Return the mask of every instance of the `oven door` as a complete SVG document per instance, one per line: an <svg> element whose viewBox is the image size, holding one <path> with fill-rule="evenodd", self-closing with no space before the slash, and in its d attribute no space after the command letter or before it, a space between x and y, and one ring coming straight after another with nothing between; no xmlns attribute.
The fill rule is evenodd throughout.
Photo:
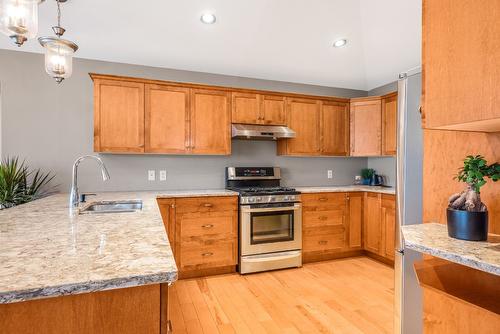
<svg viewBox="0 0 500 334"><path fill-rule="evenodd" d="M298 250L302 249L302 215L300 202L291 204L273 205L245 205L240 207L240 244L242 256L283 251Z"/></svg>

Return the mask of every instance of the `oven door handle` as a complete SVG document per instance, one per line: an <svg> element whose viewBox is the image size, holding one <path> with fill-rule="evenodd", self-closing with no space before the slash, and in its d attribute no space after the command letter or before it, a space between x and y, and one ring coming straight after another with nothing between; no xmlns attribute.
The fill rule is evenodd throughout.
<svg viewBox="0 0 500 334"><path fill-rule="evenodd" d="M274 212L279 211L294 210L298 210L302 207L301 206L300 204L297 204L293 206L279 207L273 207L267 208L263 207L259 208L252 208L244 206L241 207L241 212L249 213L254 212Z"/></svg>

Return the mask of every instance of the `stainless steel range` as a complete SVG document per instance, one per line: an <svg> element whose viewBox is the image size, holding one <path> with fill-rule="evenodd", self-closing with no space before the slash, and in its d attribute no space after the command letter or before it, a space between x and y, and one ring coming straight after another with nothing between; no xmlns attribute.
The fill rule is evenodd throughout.
<svg viewBox="0 0 500 334"><path fill-rule="evenodd" d="M239 192L240 213L239 224L239 243L240 247L239 270L241 274L277 269L302 266L302 207L300 201L300 193L294 189L280 186L280 169L276 167L228 167L226 173L226 188Z"/></svg>

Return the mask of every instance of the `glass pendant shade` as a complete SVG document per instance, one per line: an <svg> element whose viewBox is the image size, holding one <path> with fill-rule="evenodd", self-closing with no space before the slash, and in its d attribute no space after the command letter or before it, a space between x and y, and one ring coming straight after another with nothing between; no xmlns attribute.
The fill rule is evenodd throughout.
<svg viewBox="0 0 500 334"><path fill-rule="evenodd" d="M44 0L0 0L0 31L9 37L20 47L26 40L35 38L38 32L38 4Z"/></svg>
<svg viewBox="0 0 500 334"><path fill-rule="evenodd" d="M53 37L43 37L38 39L40 43L45 49L45 69L48 75L54 78L59 84L63 80L70 77L72 73L72 62L73 54L77 51L78 47L77 45L70 41Z"/></svg>

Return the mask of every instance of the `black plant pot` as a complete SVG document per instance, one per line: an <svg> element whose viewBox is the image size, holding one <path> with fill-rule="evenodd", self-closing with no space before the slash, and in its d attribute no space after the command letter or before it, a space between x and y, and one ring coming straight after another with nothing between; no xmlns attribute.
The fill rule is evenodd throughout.
<svg viewBox="0 0 500 334"><path fill-rule="evenodd" d="M447 208L447 215L448 235L453 238L471 241L483 241L487 240L488 234L488 212L471 212L462 210L458 210Z"/></svg>

